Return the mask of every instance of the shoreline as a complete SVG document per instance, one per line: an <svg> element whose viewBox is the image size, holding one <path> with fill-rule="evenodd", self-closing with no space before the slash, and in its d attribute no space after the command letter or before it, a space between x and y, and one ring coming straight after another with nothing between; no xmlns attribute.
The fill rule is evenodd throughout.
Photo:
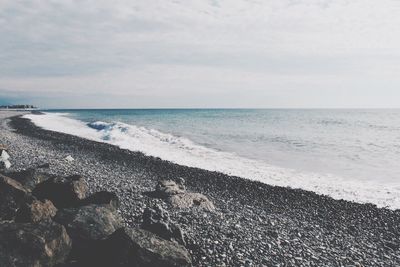
<svg viewBox="0 0 400 267"><path fill-rule="evenodd" d="M141 223L141 217L144 207L159 204L166 208L173 219L181 225L187 236L189 249L195 266L233 265L256 266L263 264L267 266L285 263L289 265L320 266L354 265L358 263L370 266L392 266L400 264L400 209L395 211L377 207L372 204L362 204L335 199L308 191L272 186L255 181L190 167L182 166L137 152L121 149L113 145L91 141L70 135L44 130L35 126L27 119L12 117L8 123L16 132L11 131L3 119L0 130L0 135L9 145L17 169L32 166L46 161L50 163L50 171L56 174L67 174L80 173L85 177L91 192L108 189L117 192L121 201L121 213L127 225L136 226ZM152 191L159 180L183 178L189 191L202 193L213 201L217 209L215 213L195 210L176 210L159 200L148 197L145 192ZM69 154L76 160L68 164L64 159Z"/></svg>

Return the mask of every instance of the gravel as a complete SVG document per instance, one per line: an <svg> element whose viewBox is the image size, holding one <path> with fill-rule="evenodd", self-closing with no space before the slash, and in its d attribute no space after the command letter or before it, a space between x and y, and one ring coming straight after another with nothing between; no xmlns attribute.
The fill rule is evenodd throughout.
<svg viewBox="0 0 400 267"><path fill-rule="evenodd" d="M146 156L141 153L123 150L111 145L95 142L64 134L44 130L35 126L28 120L18 117L11 117L22 113L0 112L0 142L9 146L12 168L16 170L40 165L46 163L50 164L49 172L59 175L81 174L85 179L91 193L103 190L116 192L121 202L120 212L127 226L139 227L142 222L142 216L144 209L158 204L169 212L171 219L180 225L185 233L186 246L192 257L195 266L400 266L400 210L395 211L377 207L371 204L360 204L331 198L303 190L277 187L219 173L178 165L157 158ZM195 208L189 209L175 209L159 199L152 198L146 193L153 190L159 180L168 179L176 180L185 179L187 191L203 193L216 205L216 212L210 212ZM67 156L72 156L73 161L66 161Z"/></svg>

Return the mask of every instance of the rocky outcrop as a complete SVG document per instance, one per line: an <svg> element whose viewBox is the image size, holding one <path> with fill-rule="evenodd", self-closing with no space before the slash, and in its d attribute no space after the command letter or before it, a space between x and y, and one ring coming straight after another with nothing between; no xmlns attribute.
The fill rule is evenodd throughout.
<svg viewBox="0 0 400 267"><path fill-rule="evenodd" d="M121 266L148 267L160 266L167 267L179 267L192 266L189 254L183 246L163 239L148 231L140 229L129 229L121 228L114 233L108 240L108 247L113 248L113 252L116 265Z"/></svg>
<svg viewBox="0 0 400 267"><path fill-rule="evenodd" d="M71 241L64 227L58 224L51 222L41 223L39 224L29 223L0 222L0 266L28 266L41 267L54 266L65 261L68 256L71 249Z"/></svg>
<svg viewBox="0 0 400 267"><path fill-rule="evenodd" d="M57 177L39 172L34 169L28 169L17 172L7 172L19 181L0 174L0 266L32 266L36 267L47 266L174 266L191 266L191 259L187 250L179 244L185 244L182 231L179 226L171 221L167 212L160 207L145 210L143 227L151 232L139 229L124 229L121 217L118 212L119 200L115 193L103 191L86 197L87 188L81 176Z"/></svg>
<svg viewBox="0 0 400 267"><path fill-rule="evenodd" d="M144 209L142 228L155 234L167 240L174 241L182 245L185 245L184 237L183 232L180 227L180 226L171 221L168 212L163 209L158 205L153 208L154 209L148 208Z"/></svg>
<svg viewBox="0 0 400 267"><path fill-rule="evenodd" d="M51 201L47 200L42 201L31 198L30 200L22 204L20 208L18 209L15 220L17 222L30 222L34 223L46 220L50 220L55 216L57 212L56 208Z"/></svg>
<svg viewBox="0 0 400 267"><path fill-rule="evenodd" d="M119 200L116 194L112 192L102 191L94 193L85 199L83 199L80 203L80 205L84 206L85 205L95 204L102 205L108 205L114 209L118 209L120 204Z"/></svg>
<svg viewBox="0 0 400 267"><path fill-rule="evenodd" d="M29 192L19 183L13 179L0 174L0 220L10 220L14 218L17 210L27 197Z"/></svg>
<svg viewBox="0 0 400 267"><path fill-rule="evenodd" d="M182 181L179 183L169 180L163 180L158 183L155 190L152 194L153 196L165 199L174 207L179 208L188 208L195 207L203 209L210 211L214 211L215 207L213 203L204 195L199 193L192 193L186 191Z"/></svg>
<svg viewBox="0 0 400 267"><path fill-rule="evenodd" d="M86 197L87 191L87 187L82 177L78 175L66 177L53 177L37 185L33 191L33 195L39 199L48 199L52 201L57 208L71 207L78 205L80 201Z"/></svg>

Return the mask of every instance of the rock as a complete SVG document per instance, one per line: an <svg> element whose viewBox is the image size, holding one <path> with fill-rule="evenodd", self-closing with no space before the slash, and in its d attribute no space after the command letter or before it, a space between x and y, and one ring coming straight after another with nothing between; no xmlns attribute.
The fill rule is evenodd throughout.
<svg viewBox="0 0 400 267"><path fill-rule="evenodd" d="M11 166L11 162L9 160L5 160L5 161L0 160L0 169L9 169Z"/></svg>
<svg viewBox="0 0 400 267"><path fill-rule="evenodd" d="M41 224L25 223L0 222L0 266L32 266L36 267L47 266L54 266L65 261L71 249L71 241L64 227L53 222L39 223Z"/></svg>
<svg viewBox="0 0 400 267"><path fill-rule="evenodd" d="M33 191L33 195L40 199L48 199L52 201L57 208L72 207L78 205L80 201L86 197L87 191L87 187L82 177L77 175L66 177L54 177L47 180L37 185Z"/></svg>
<svg viewBox="0 0 400 267"><path fill-rule="evenodd" d="M67 231L73 242L73 256L83 262L89 262L103 250L103 246L102 241L105 240L118 229L122 227L122 220L120 216L116 211L117 210L111 208L106 205L89 205L85 206L60 210L59 210L54 218L55 221L65 226Z"/></svg>
<svg viewBox="0 0 400 267"><path fill-rule="evenodd" d="M198 193L184 193L182 194L178 194L174 195L169 198L169 203L170 201L171 205L177 208L184 208L197 207L205 209L210 211L214 211L215 210L215 206L214 205L207 197L202 194Z"/></svg>
<svg viewBox="0 0 400 267"><path fill-rule="evenodd" d="M3 173L7 176L17 181L23 185L26 189L33 190L36 185L51 178L54 178L55 176L42 172L40 172L33 168L25 169L25 170Z"/></svg>
<svg viewBox="0 0 400 267"><path fill-rule="evenodd" d="M12 220L15 216L16 212L19 207L27 197L28 192L21 184L14 180L10 178L0 174L0 219L5 220Z"/></svg>
<svg viewBox="0 0 400 267"><path fill-rule="evenodd" d="M205 196L203 194L186 192L184 184L185 182L182 178L179 180L179 184L173 181L169 180L164 180L159 182L156 187L155 191L150 194L151 196L166 199L172 205L177 208L187 208L196 207L204 209L211 211L215 211L215 207L211 201Z"/></svg>
<svg viewBox="0 0 400 267"><path fill-rule="evenodd" d="M113 253L116 265L122 266L151 267L157 266L168 267L179 267L192 266L190 256L187 250L183 246L163 239L148 231L140 229L127 229L121 228L114 233L108 240L108 247L113 249Z"/></svg>
<svg viewBox="0 0 400 267"><path fill-rule="evenodd" d="M69 155L64 159L69 162L73 162L74 160L74 158L70 155Z"/></svg>
<svg viewBox="0 0 400 267"><path fill-rule="evenodd" d="M170 180L161 180L157 185L155 191L155 195L158 197L163 198L167 198L173 195L174 195L186 192L185 191L185 187L182 185Z"/></svg>
<svg viewBox="0 0 400 267"><path fill-rule="evenodd" d="M100 205L101 204L105 204L110 206L113 208L118 209L120 204L119 200L116 194L112 192L102 191L95 193L84 199L80 202L80 205L84 206L85 205L96 204Z"/></svg>
<svg viewBox="0 0 400 267"><path fill-rule="evenodd" d="M145 209L143 215L143 222L141 226L142 228L155 234L167 240L175 241L182 245L185 245L184 236L182 231L180 227L176 224L171 221L168 212L164 210L158 205L153 208L155 209L147 208Z"/></svg>
<svg viewBox="0 0 400 267"><path fill-rule="evenodd" d="M8 161L10 157L6 150L2 150L0 156L0 160L3 161Z"/></svg>
<svg viewBox="0 0 400 267"><path fill-rule="evenodd" d="M47 200L42 201L34 199L31 200L23 204L22 205L17 212L15 220L17 222L31 222L35 223L44 220L48 220L52 218L57 214L57 210L51 201Z"/></svg>

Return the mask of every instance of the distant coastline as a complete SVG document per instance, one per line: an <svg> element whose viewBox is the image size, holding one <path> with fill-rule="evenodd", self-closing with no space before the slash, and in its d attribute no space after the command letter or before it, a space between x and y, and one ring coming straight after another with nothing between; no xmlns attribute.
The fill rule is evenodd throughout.
<svg viewBox="0 0 400 267"><path fill-rule="evenodd" d="M0 105L0 110L10 110L15 111L22 110L27 111L38 110L39 108L33 105L27 104L18 104L16 105Z"/></svg>

